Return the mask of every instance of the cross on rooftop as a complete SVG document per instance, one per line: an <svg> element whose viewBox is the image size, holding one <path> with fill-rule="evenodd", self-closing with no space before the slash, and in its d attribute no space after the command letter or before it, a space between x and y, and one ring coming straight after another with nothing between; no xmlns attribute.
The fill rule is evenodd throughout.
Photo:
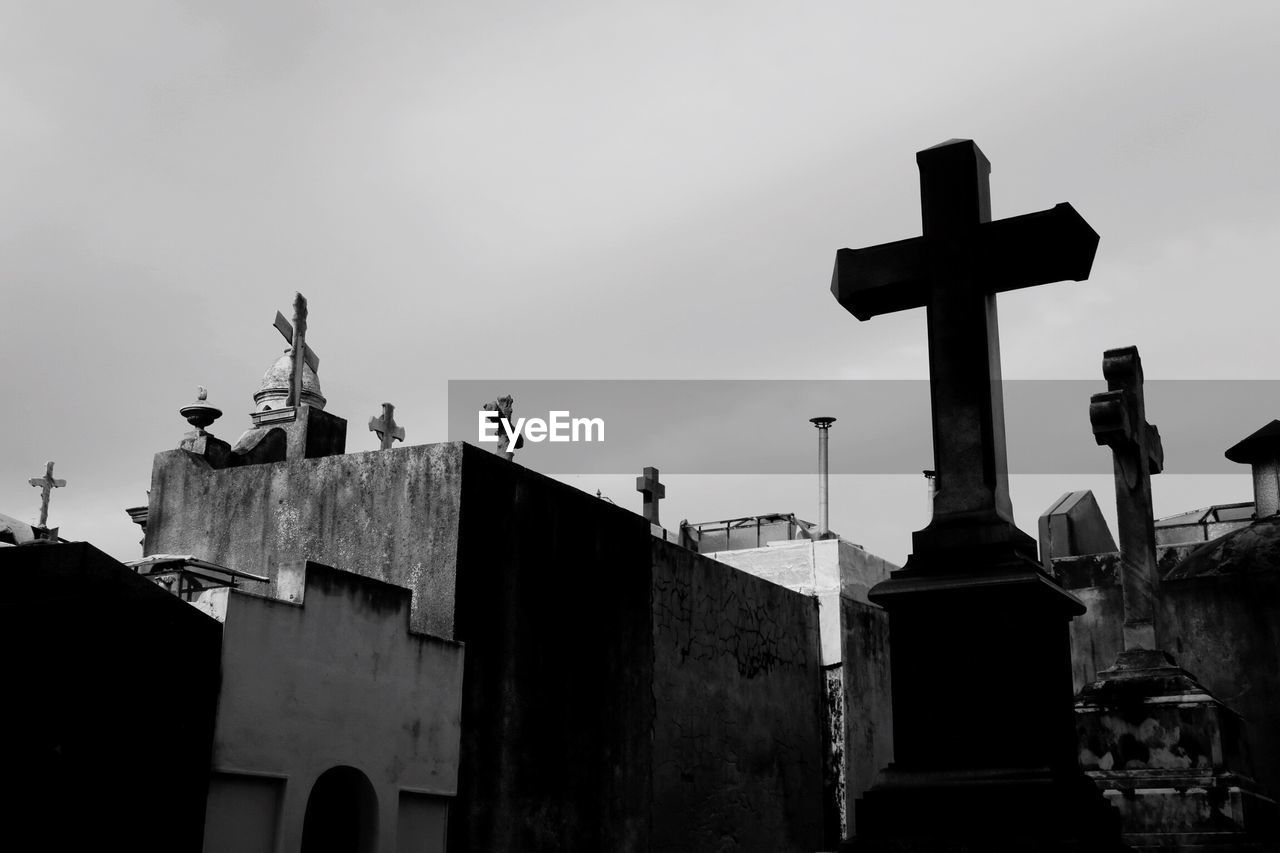
<svg viewBox="0 0 1280 853"><path fill-rule="evenodd" d="M659 501L665 497L665 486L659 482L659 470L647 465L643 470L643 475L636 479L636 488L643 496L643 516L652 524L659 525Z"/></svg>
<svg viewBox="0 0 1280 853"><path fill-rule="evenodd" d="M51 489L66 486L66 480L53 478L54 461L49 461L46 466L46 470L43 477L29 479L30 486L42 488L38 527L47 528L48 512Z"/></svg>
<svg viewBox="0 0 1280 853"><path fill-rule="evenodd" d="M319 358L307 344L305 338L307 326L307 299L298 291L293 304L294 311L292 324L278 311L273 325L291 346L291 363L289 395L285 405L298 406L302 400L303 375L302 362L318 373Z"/></svg>
<svg viewBox="0 0 1280 853"><path fill-rule="evenodd" d="M369 419L369 429L377 434L380 440L381 449L385 450L391 448L394 440L404 441L405 435L404 429L394 422L394 405L390 403L382 403L382 416Z"/></svg>
<svg viewBox="0 0 1280 853"><path fill-rule="evenodd" d="M1092 395L1089 412L1095 441L1112 449L1122 569L1121 574L1124 615L1123 639L1125 650L1137 648L1155 650L1155 590L1159 583L1152 502L1151 475L1160 473L1163 466L1163 449L1158 429L1146 420L1141 359L1136 346L1109 350L1104 353L1103 370L1109 391Z"/></svg>
<svg viewBox="0 0 1280 853"><path fill-rule="evenodd" d="M996 293L1090 275L1098 236L1070 205L991 222L988 159L971 140L952 140L917 153L921 187L923 236L857 250L838 250L831 290L839 302L859 319L925 306L927 315L934 456L938 487L931 524L915 536L915 552L975 543L1017 542L1022 549L1030 540L1014 527L1008 484L996 304Z"/></svg>

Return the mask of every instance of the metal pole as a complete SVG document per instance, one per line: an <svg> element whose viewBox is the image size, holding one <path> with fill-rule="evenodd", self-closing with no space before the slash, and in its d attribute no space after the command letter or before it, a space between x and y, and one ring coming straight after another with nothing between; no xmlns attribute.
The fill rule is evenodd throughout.
<svg viewBox="0 0 1280 853"><path fill-rule="evenodd" d="M818 538L826 538L829 533L829 464L828 451L829 429L837 418L824 416L809 419L819 431L818 452L819 490L819 505Z"/></svg>

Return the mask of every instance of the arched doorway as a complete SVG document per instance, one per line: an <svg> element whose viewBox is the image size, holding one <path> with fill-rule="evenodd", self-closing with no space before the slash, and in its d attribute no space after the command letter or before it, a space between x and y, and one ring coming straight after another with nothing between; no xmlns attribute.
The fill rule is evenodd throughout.
<svg viewBox="0 0 1280 853"><path fill-rule="evenodd" d="M349 766L337 766L326 771L318 777L309 797L305 814L302 841L302 853L371 853L375 850L377 834L377 798L371 783L361 771Z"/></svg>

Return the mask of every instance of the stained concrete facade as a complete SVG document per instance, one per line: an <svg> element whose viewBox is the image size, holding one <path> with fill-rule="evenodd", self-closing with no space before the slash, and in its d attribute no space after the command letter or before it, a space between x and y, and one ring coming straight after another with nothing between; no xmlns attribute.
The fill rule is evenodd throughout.
<svg viewBox="0 0 1280 853"><path fill-rule="evenodd" d="M724 551L702 552L713 559L796 591L817 597L824 614L829 613L831 617L822 619L823 663L829 665L840 663L844 658L842 629L839 613L838 597L842 595L852 600L869 604L867 594L870 588L886 578L897 566L844 539L835 538L822 540L796 539L771 542L763 547Z"/></svg>
<svg viewBox="0 0 1280 853"><path fill-rule="evenodd" d="M840 537L821 540L801 538L771 542L764 547L709 553L708 557L815 598L819 606L822 656L827 692L825 707L829 761L825 776L825 833L828 839L848 837L857 831L853 803L873 784L879 772L892 761L892 716L888 617L884 610L868 601L868 590L899 567ZM774 532L785 533L787 528L773 527Z"/></svg>
<svg viewBox="0 0 1280 853"><path fill-rule="evenodd" d="M277 578L279 566L306 559L406 587L412 591L412 627L439 637L454 638L461 454L458 445L430 445L213 470L200 456L180 450L158 453L153 468L144 553L188 553L230 568Z"/></svg>
<svg viewBox="0 0 1280 853"><path fill-rule="evenodd" d="M766 849L762 839L778 839L785 849L817 849L823 813L818 782L822 774L821 731L823 711L814 601L655 538L653 568L654 697L653 752L654 827L650 850Z"/></svg>
<svg viewBox="0 0 1280 853"><path fill-rule="evenodd" d="M409 630L409 590L314 563L279 565L277 581L290 600L279 600L224 587L204 593L197 605L223 621L222 680L213 745L204 839L204 853L247 853L323 849L316 839L349 835L353 848L370 853L444 853L448 812L456 794L460 736L463 651L460 644ZM325 803L326 779L343 783Z"/></svg>
<svg viewBox="0 0 1280 853"><path fill-rule="evenodd" d="M179 451L156 456L148 514L146 552L188 553L228 567L268 575L274 595L288 591L288 566L306 558L410 589L412 628L465 643L458 797L449 822L450 851L809 851L821 848L823 730L818 607L812 599L654 538L645 519L468 444L450 443L215 470L197 455Z"/></svg>

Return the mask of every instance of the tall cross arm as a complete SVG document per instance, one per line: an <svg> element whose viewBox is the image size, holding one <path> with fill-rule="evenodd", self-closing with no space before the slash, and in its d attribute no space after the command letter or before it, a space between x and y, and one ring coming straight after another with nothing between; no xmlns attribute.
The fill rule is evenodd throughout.
<svg viewBox="0 0 1280 853"><path fill-rule="evenodd" d="M1162 442L1158 428L1152 424L1146 424L1147 438L1146 443L1148 458L1149 471L1152 475L1162 473L1164 457Z"/></svg>
<svg viewBox="0 0 1280 853"><path fill-rule="evenodd" d="M863 321L878 315L921 307L927 304L930 292L926 238L918 237L855 250L846 248L838 251L830 290L842 307Z"/></svg>
<svg viewBox="0 0 1280 853"><path fill-rule="evenodd" d="M1119 448L1131 445L1137 438L1133 426L1125 391L1114 390L1095 394L1090 398L1089 415L1095 441L1098 445Z"/></svg>
<svg viewBox="0 0 1280 853"><path fill-rule="evenodd" d="M1069 203L1060 203L1051 209L986 223L979 226L973 262L975 280L988 292L997 293L1066 280L1081 281L1089 277L1100 237Z"/></svg>
<svg viewBox="0 0 1280 853"><path fill-rule="evenodd" d="M388 434L398 440L404 441L405 436L405 431L403 427L398 425L388 426L388 422L380 417L374 417L369 420L368 426L369 430L379 434L379 435ZM394 425L394 420L390 422Z"/></svg>
<svg viewBox="0 0 1280 853"><path fill-rule="evenodd" d="M1158 428L1148 422L1139 426L1135 422L1133 402L1127 390L1113 390L1092 395L1090 402L1090 419L1096 443L1110 447L1114 450L1137 447L1140 439L1145 439L1141 445L1145 448L1149 473L1153 475L1162 473L1164 457L1162 442ZM1145 436L1138 435L1137 429L1145 430Z"/></svg>
<svg viewBox="0 0 1280 853"><path fill-rule="evenodd" d="M42 487L46 485L46 483L51 487L55 488L60 487L65 487L67 483L65 479L57 479L47 480L44 478L33 478L29 480L30 485L36 487Z"/></svg>
<svg viewBox="0 0 1280 853"><path fill-rule="evenodd" d="M651 498L665 498L665 484L656 484L648 482L642 477L637 477L637 491L647 495Z"/></svg>
<svg viewBox="0 0 1280 853"><path fill-rule="evenodd" d="M1119 395L1118 399L1125 408L1127 420L1127 441L1136 446L1140 438L1147 455L1148 470L1152 474L1159 474L1163 469L1163 447L1158 428L1146 421L1144 390L1144 372L1139 352L1135 345L1105 350L1103 361L1103 373L1108 385L1109 392ZM1146 430L1144 436L1137 433L1138 429Z"/></svg>
<svg viewBox="0 0 1280 853"><path fill-rule="evenodd" d="M278 311L273 325L282 335L289 344L293 345L294 333L293 327L282 313ZM304 343L303 359L313 372L318 372L319 361L318 357L309 345Z"/></svg>
<svg viewBox="0 0 1280 853"><path fill-rule="evenodd" d="M651 466L646 466L641 476L637 477L636 484L636 489L651 498L665 498L665 484L660 483L658 470Z"/></svg>
<svg viewBox="0 0 1280 853"><path fill-rule="evenodd" d="M938 274L969 278L984 292L997 293L1065 280L1087 280L1100 238L1071 205L1064 202L1048 210L980 224L957 245L946 240L920 237L865 248L838 250L831 289L838 302L860 320L926 305L930 299L931 279Z"/></svg>

